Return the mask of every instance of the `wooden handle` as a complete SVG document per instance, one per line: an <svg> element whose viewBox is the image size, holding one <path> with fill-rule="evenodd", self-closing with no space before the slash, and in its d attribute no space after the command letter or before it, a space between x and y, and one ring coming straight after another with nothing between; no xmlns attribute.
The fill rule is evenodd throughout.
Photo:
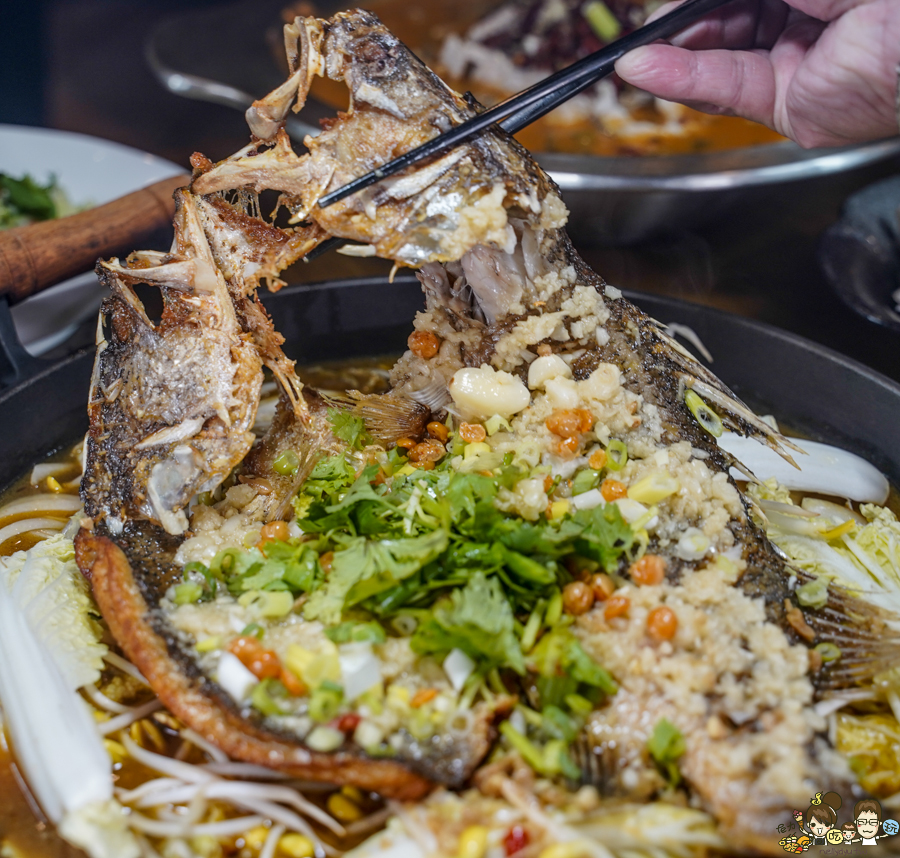
<svg viewBox="0 0 900 858"><path fill-rule="evenodd" d="M72 276L92 269L98 258L127 254L140 247L140 242L154 232L171 224L174 213L173 191L189 183L189 176L184 174L164 180L101 206L59 219L51 220L0 232L0 295L6 295L12 304Z"/></svg>

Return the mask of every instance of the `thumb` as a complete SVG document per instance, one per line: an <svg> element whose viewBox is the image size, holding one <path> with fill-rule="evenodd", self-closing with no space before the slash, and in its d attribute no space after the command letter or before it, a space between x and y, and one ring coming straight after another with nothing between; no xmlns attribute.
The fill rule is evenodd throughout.
<svg viewBox="0 0 900 858"><path fill-rule="evenodd" d="M616 72L625 81L663 99L685 103L710 105L719 112L734 113L772 127L776 95L774 71L767 52L715 50L695 52L663 44L656 44L635 49L616 62Z"/></svg>

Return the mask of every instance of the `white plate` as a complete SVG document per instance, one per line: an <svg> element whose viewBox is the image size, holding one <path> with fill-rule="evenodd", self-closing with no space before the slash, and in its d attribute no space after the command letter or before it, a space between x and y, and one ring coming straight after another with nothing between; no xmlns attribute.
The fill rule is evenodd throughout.
<svg viewBox="0 0 900 858"><path fill-rule="evenodd" d="M74 205L101 205L185 170L171 162L123 145L76 133L11 125L0 125L0 171L18 178L26 172L43 184L54 174ZM28 299L11 308L19 338L31 354L39 355L61 343L88 317L96 312L105 290L101 288L93 272L87 272Z"/></svg>

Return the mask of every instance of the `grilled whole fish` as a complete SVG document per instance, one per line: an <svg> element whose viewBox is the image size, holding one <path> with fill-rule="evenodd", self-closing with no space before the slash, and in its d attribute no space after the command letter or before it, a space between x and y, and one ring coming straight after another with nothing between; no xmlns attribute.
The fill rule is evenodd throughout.
<svg viewBox="0 0 900 858"><path fill-rule="evenodd" d="M471 116L477 108L451 91L368 13L354 10L326 20L299 18L285 30L292 76L247 113L254 142L216 166L197 155L189 200L203 217L214 259L240 325L251 328L245 309L262 272L276 280L280 266L330 235L364 243L373 253L418 268L427 304L413 325L431 347L410 349L392 369L393 396L469 421L503 418L485 444L491 452L547 468L563 481L588 465L588 453L615 442L628 450L615 478L632 496L616 502L636 528L647 531L647 549L665 561L665 580L644 586L623 567L615 612L598 602L571 625L585 650L611 671L620 688L590 715L579 744L584 778L608 794L646 800L666 786L646 748L655 725L664 719L677 726L686 741L680 768L693 800L718 818L724 837L737 847L773 851L775 825L816 791L852 789L849 769L828 745L814 697L865 684L898 655L894 617L833 587L821 609L802 609L795 593L804 576L788 568L766 539L728 472L733 463L693 415L685 396L692 391L715 419L784 453L789 445L649 318L583 264L563 231L567 212L552 182L516 142L496 129L444 156L323 211L315 206L320 196ZM133 441L92 460L84 495L98 527L79 536L81 567L94 575L96 597L118 640L177 715L238 758L259 760L262 726L226 701L162 606L165 587L148 584L144 549L131 536L146 529L134 520L167 523L134 489ZM344 746L333 758L303 756L285 736L270 764L329 780L338 768L347 781L401 797L420 793L427 779L454 785L463 782L489 748L491 713L481 714L471 742L451 749L464 759L449 775L444 747L438 760L367 761ZM257 344L257 358L279 367L285 397L270 435L243 463L242 477L265 480L285 438L317 438L320 451L340 448L288 371ZM292 106L298 110L316 73L348 83L351 106L296 155L280 125ZM278 232L220 195L277 189L297 228ZM535 521L549 501L542 487L524 486L499 497L502 508ZM679 630L662 639L652 634L651 614L660 607L675 615ZM301 478L281 482L260 521L282 510ZM842 657L823 665L811 649L820 642L839 643ZM215 479L206 474L185 483L174 508ZM250 233L268 237L268 252L238 249ZM590 428L561 429L563 416L588 413ZM555 499L571 508L586 507L591 492ZM102 384L121 370L98 354ZM92 416L92 438L101 439L111 419ZM146 278L145 270L116 269L118 278ZM358 396L352 406L361 416L372 400ZM247 449L241 445L228 460L236 465ZM526 700L532 692L527 677L520 690Z"/></svg>

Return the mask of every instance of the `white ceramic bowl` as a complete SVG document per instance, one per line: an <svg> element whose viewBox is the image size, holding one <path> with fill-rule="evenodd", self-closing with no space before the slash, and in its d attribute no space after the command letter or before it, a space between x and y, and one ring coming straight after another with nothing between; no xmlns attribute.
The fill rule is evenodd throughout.
<svg viewBox="0 0 900 858"><path fill-rule="evenodd" d="M27 173L43 184L55 175L74 205L100 205L183 171L174 163L123 145L85 135L57 130L0 124L0 171L18 178ZM12 307L12 314L20 339L30 353L39 355L61 343L89 316L96 312L104 292L92 272L86 272Z"/></svg>

